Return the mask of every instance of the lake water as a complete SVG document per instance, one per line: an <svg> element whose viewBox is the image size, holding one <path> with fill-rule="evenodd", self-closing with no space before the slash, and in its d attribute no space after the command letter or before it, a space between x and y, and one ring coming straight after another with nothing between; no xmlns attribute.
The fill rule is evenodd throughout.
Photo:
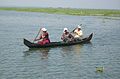
<svg viewBox="0 0 120 79"><path fill-rule="evenodd" d="M81 16L61 15L53 14L29 12L25 12L5 11L0 11L0 79L120 79L120 25L120 17L114 17L94 16ZM23 38L25 38L31 41L35 38L39 30L39 28L43 27L47 28L50 35L51 42L52 41L58 41L62 40L60 38L63 31L63 28L66 27L71 31L79 24L82 24L82 29L84 33L84 36L88 36L89 34L93 32L94 34L93 38L89 44L77 45L61 47L51 48L39 49L29 50L23 43ZM103 72L96 72L96 67L101 67L103 68Z"/></svg>

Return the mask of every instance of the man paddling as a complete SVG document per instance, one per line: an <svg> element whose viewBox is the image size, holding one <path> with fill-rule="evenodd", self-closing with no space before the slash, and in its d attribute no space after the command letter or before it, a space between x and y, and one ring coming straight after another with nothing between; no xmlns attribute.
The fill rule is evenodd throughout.
<svg viewBox="0 0 120 79"><path fill-rule="evenodd" d="M42 45L50 43L49 35L46 28L43 28L41 29L42 33L39 38L34 40L34 41L38 41L38 44Z"/></svg>
<svg viewBox="0 0 120 79"><path fill-rule="evenodd" d="M75 40L77 41L82 40L83 34L82 29L81 31L81 26L79 25L78 24L77 29L76 27L73 31Z"/></svg>
<svg viewBox="0 0 120 79"><path fill-rule="evenodd" d="M63 33L61 39L65 42L70 42L74 41L74 37L70 34L67 28L64 28Z"/></svg>

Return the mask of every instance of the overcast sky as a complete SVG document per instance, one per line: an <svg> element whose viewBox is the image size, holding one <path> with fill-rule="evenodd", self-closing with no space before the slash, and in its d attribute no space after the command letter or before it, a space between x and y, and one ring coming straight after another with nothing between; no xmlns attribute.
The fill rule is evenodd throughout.
<svg viewBox="0 0 120 79"><path fill-rule="evenodd" d="M63 7L68 8L85 8L100 9L120 9L120 0L0 0L0 6L3 7L61 7L65 8Z"/></svg>

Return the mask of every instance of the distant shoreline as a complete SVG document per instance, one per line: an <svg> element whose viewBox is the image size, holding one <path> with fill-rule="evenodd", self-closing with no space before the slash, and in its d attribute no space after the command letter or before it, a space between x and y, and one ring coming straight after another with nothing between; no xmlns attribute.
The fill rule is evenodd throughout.
<svg viewBox="0 0 120 79"><path fill-rule="evenodd" d="M65 8L18 8L14 7L16 8L12 7L0 7L0 10L15 11L30 12L40 12L54 14L63 14L70 15L85 16L111 16L120 17L120 10L116 10L102 9L79 9Z"/></svg>

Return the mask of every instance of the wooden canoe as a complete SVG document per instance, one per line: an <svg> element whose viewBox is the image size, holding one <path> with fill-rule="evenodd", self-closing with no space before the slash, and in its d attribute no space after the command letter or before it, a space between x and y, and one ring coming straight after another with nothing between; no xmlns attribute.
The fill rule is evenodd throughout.
<svg viewBox="0 0 120 79"><path fill-rule="evenodd" d="M82 39L82 41L72 42L70 42L66 43L61 41L59 42L52 42L48 44L42 45L35 43L33 43L29 41L26 39L24 39L24 43L27 47L32 48L43 48L52 47L63 46L67 46L79 44L82 44L90 42L91 38L92 40L93 34L92 32L88 37Z"/></svg>

